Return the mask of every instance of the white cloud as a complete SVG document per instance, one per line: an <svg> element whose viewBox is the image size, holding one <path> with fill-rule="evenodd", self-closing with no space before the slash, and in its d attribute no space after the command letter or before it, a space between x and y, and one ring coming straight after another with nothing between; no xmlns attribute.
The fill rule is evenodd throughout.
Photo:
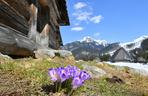
<svg viewBox="0 0 148 96"><path fill-rule="evenodd" d="M87 6L87 4L83 2L79 2L74 5L74 9L79 9L83 8Z"/></svg>
<svg viewBox="0 0 148 96"><path fill-rule="evenodd" d="M91 22L96 23L100 23L103 18L103 16L101 15L97 15L99 16L95 16L90 19Z"/></svg>
<svg viewBox="0 0 148 96"><path fill-rule="evenodd" d="M92 14L92 12L82 11L84 12L80 11L76 11L78 12L73 13L73 16L77 17L76 18L76 20L81 21L87 21L85 22L89 21L90 18Z"/></svg>
<svg viewBox="0 0 148 96"><path fill-rule="evenodd" d="M94 33L93 36L96 37L100 36L100 33L98 32L96 33Z"/></svg>
<svg viewBox="0 0 148 96"><path fill-rule="evenodd" d="M79 25L86 23L87 24L89 24L91 22L92 23L96 23L94 24L100 23L103 18L103 16L101 15L97 15L95 16L93 12L93 7L89 5L84 2L76 2L78 3L74 4L74 9L75 9L73 13L72 14L73 18L72 22L73 28L72 26L71 31L81 31L85 29ZM96 33L94 37L97 36L99 36L99 33Z"/></svg>
<svg viewBox="0 0 148 96"><path fill-rule="evenodd" d="M77 26L70 29L73 31L80 31L84 30L84 28L79 26Z"/></svg>

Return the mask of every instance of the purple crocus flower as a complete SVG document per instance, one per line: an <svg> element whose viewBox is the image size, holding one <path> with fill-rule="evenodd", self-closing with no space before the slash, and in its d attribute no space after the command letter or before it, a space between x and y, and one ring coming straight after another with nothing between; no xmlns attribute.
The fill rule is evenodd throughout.
<svg viewBox="0 0 148 96"><path fill-rule="evenodd" d="M61 67L48 69L50 70L48 72L51 77L51 80L55 82L56 81L61 82L61 83L68 79L72 79L72 88L75 89L83 85L84 81L88 79L90 79L90 75L85 71L80 71L80 69L78 67L74 66L69 66L65 67Z"/></svg>
<svg viewBox="0 0 148 96"><path fill-rule="evenodd" d="M71 78L73 73L72 66L67 66L65 69L66 73L67 71L67 75L70 79Z"/></svg>
<svg viewBox="0 0 148 96"><path fill-rule="evenodd" d="M60 68L57 68L59 76L60 76L61 82L65 81L65 80L69 79L69 75L66 69L67 68L62 67L58 67Z"/></svg>
<svg viewBox="0 0 148 96"><path fill-rule="evenodd" d="M49 69L48 73L51 77L51 80L54 81L60 81L60 77L59 77L57 69L53 68L52 68L50 69Z"/></svg>
<svg viewBox="0 0 148 96"><path fill-rule="evenodd" d="M74 72L73 75L74 73L73 77L75 77L79 76L80 72L80 69L79 68L74 66L73 68Z"/></svg>
<svg viewBox="0 0 148 96"><path fill-rule="evenodd" d="M90 79L90 75L85 71L81 71L79 76L82 81L84 81Z"/></svg>
<svg viewBox="0 0 148 96"><path fill-rule="evenodd" d="M78 77L74 77L72 81L72 88L75 89L83 85L83 84L82 80Z"/></svg>
<svg viewBox="0 0 148 96"><path fill-rule="evenodd" d="M74 66L67 66L66 68L66 72L67 71L70 78L73 78L79 75L80 71L80 69Z"/></svg>

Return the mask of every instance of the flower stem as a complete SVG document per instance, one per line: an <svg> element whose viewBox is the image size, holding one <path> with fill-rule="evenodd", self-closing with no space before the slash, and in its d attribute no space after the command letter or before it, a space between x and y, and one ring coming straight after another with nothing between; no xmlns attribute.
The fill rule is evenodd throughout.
<svg viewBox="0 0 148 96"><path fill-rule="evenodd" d="M56 87L55 91L58 92L58 82L55 82Z"/></svg>
<svg viewBox="0 0 148 96"><path fill-rule="evenodd" d="M59 84L58 89L58 93L61 89L62 83L60 81L59 83L58 86Z"/></svg>
<svg viewBox="0 0 148 96"><path fill-rule="evenodd" d="M69 92L67 96L71 96L73 94L74 90L75 89L71 89L70 94Z"/></svg>

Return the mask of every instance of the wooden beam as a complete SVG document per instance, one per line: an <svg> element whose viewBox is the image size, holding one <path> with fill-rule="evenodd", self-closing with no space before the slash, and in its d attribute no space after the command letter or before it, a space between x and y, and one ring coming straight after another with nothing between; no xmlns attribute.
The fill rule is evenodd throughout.
<svg viewBox="0 0 148 96"><path fill-rule="evenodd" d="M37 31L37 18L38 8L33 4L31 4L30 7L30 16L29 27L29 31L28 35L29 39L34 41L35 43L36 41L36 37L39 33Z"/></svg>
<svg viewBox="0 0 148 96"><path fill-rule="evenodd" d="M34 54L34 50L35 50L41 46L28 38L20 34L20 32L13 29L7 26L0 23L0 52L1 52L8 55L24 56L33 56Z"/></svg>
<svg viewBox="0 0 148 96"><path fill-rule="evenodd" d="M20 15L17 10L16 10L4 0L0 0L0 23L2 23L15 29L25 34L26 36L28 33L28 22L21 13Z"/></svg>
<svg viewBox="0 0 148 96"><path fill-rule="evenodd" d="M50 47L49 46L49 36L50 28L49 24L46 24L44 28L40 34L38 41L38 43L46 48Z"/></svg>

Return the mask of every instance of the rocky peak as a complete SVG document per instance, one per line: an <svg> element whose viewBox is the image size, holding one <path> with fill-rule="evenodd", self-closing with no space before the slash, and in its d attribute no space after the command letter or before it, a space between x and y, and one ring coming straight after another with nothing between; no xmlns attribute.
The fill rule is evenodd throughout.
<svg viewBox="0 0 148 96"><path fill-rule="evenodd" d="M100 45L107 46L108 44L109 43L105 40L98 40L100 39L97 40L89 36L84 37L81 41L80 39L80 42L91 43L95 43L96 45Z"/></svg>

